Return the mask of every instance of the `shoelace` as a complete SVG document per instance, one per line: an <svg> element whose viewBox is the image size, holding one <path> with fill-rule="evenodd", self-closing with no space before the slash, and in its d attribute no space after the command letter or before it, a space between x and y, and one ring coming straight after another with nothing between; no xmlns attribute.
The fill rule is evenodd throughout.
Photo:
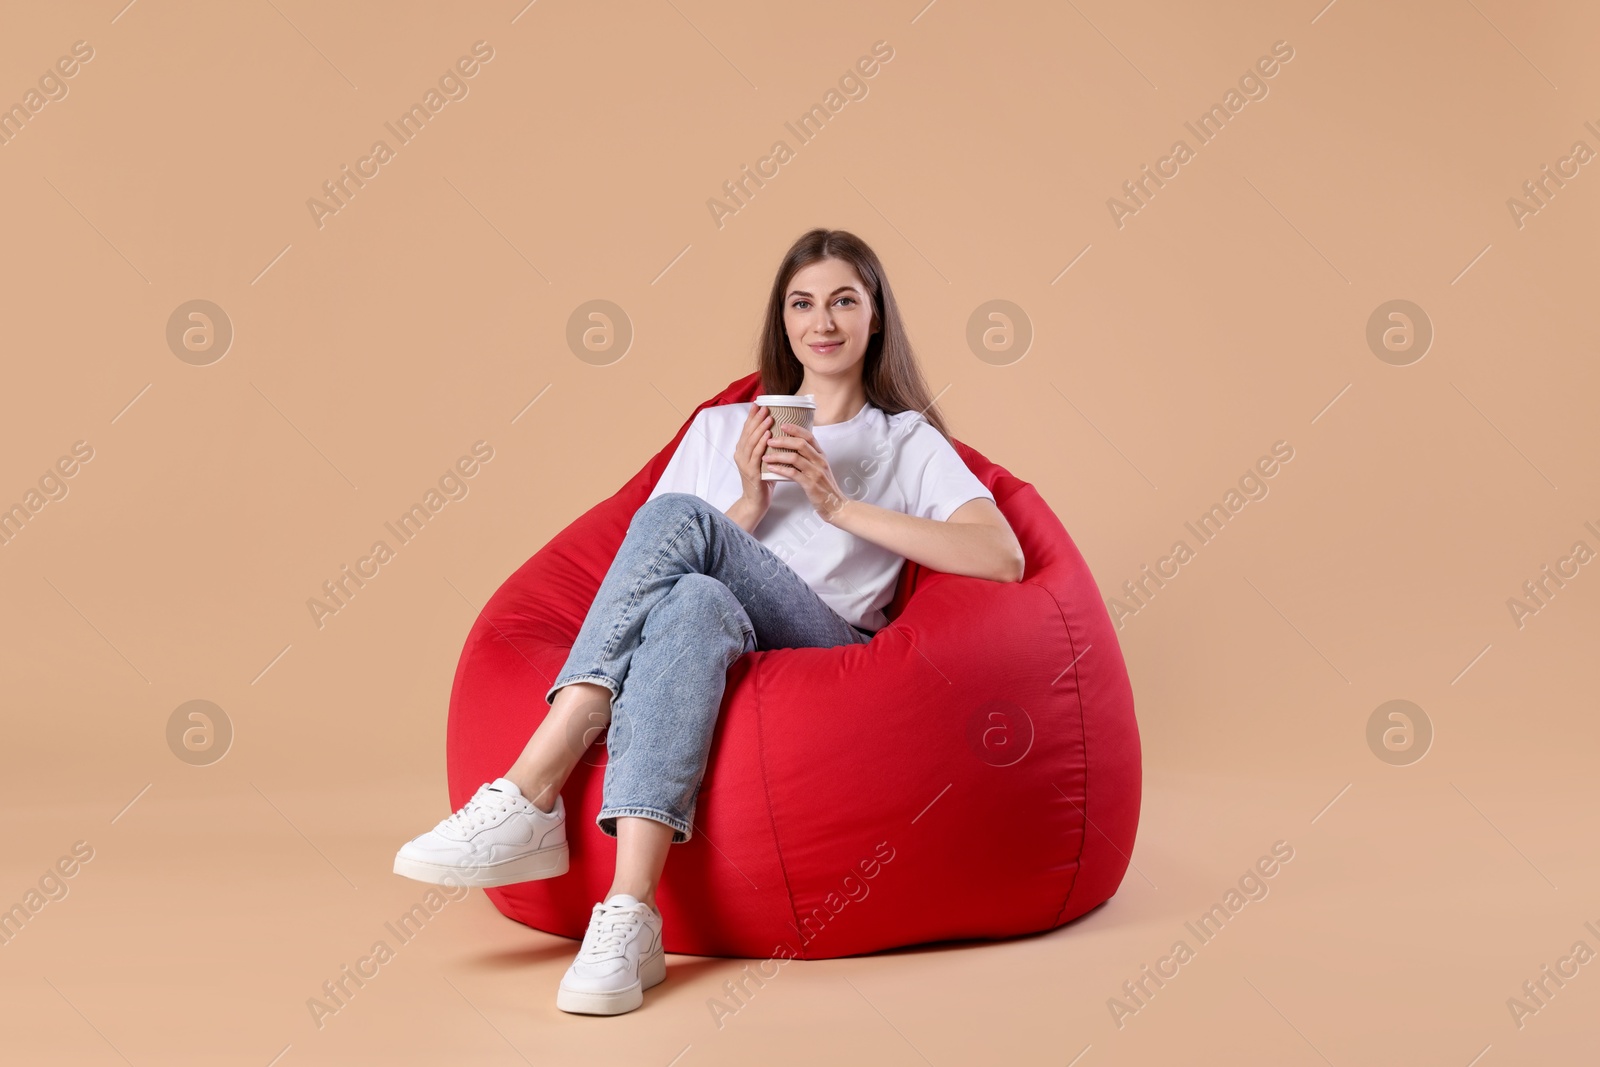
<svg viewBox="0 0 1600 1067"><path fill-rule="evenodd" d="M502 813L511 806L511 797L483 786L465 806L442 821L437 828L438 832L453 835L469 835L477 827L485 824L493 816Z"/></svg>
<svg viewBox="0 0 1600 1067"><path fill-rule="evenodd" d="M644 921L643 908L638 905L617 905L599 904L597 917L594 922L594 939L580 950L579 957L583 962L595 962L610 958L620 953L621 947L628 938Z"/></svg>

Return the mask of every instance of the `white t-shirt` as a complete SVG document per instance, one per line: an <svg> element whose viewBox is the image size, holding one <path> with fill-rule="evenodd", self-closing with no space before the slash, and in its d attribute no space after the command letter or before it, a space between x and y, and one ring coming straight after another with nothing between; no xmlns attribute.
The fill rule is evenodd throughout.
<svg viewBox="0 0 1600 1067"><path fill-rule="evenodd" d="M846 497L919 517L943 521L968 500L994 497L937 429L914 409L890 415L870 403L845 422L814 426L813 433ZM852 624L874 632L886 623L883 609L891 602L904 557L823 521L799 484L786 480L774 482L770 507L752 534L815 589L821 599ZM742 495L742 480L733 455L751 406L750 402L705 407L694 418L649 497L669 492L691 493L724 512Z"/></svg>

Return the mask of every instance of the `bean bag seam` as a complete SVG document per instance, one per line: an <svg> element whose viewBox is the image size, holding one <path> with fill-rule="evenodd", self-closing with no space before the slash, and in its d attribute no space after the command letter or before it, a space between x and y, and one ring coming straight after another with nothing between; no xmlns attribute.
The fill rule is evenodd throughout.
<svg viewBox="0 0 1600 1067"><path fill-rule="evenodd" d="M794 896L779 838L771 795L770 779L767 766L762 693L764 674L759 653L750 653L759 657L752 664L751 671L754 676L753 690L756 716L758 754L760 761L762 786L772 830L774 848L783 878L785 893L789 902L794 929L799 930L798 917ZM805 951L802 946L801 957L805 959Z"/></svg>
<svg viewBox="0 0 1600 1067"><path fill-rule="evenodd" d="M1056 596L1043 584L1036 585L1052 602L1061 616L1069 647L1068 651L1074 655L1072 669L1076 683L1075 692L1079 718L1079 726L1083 755L1084 799L1081 813L1083 817L1079 850L1075 860L1072 877L1062 904L1059 908L1053 926L1059 926L1076 886L1077 877L1081 873L1090 827L1090 818L1087 811L1089 804L1089 778L1092 763L1088 751L1087 732L1084 723L1083 698L1081 680L1076 664L1075 643L1063 608Z"/></svg>

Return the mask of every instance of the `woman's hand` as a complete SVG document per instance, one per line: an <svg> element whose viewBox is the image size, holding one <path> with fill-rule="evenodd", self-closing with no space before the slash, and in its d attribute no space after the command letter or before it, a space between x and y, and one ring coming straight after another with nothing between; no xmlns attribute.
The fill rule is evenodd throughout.
<svg viewBox="0 0 1600 1067"><path fill-rule="evenodd" d="M735 460L740 473L743 487L743 499L752 510L756 521L765 514L770 504L771 487L775 483L761 479L762 468L761 461L770 437L770 428L773 420L766 407L752 404L736 447Z"/></svg>
<svg viewBox="0 0 1600 1067"><path fill-rule="evenodd" d="M802 487L814 509L825 521L832 523L839 511L848 501L834 477L829 464L810 429L795 425L785 425L783 436L769 437L770 447L774 450L766 465L768 470L787 476Z"/></svg>

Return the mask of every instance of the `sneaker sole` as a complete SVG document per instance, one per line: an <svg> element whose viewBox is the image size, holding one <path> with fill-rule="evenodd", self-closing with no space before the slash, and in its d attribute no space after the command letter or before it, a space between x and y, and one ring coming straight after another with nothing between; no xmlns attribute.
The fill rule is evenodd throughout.
<svg viewBox="0 0 1600 1067"><path fill-rule="evenodd" d="M490 865L459 866L423 861L397 855L393 869L395 873L415 880L436 884L449 884L480 888L490 888L553 877L566 873L569 868L569 848L564 844L518 856Z"/></svg>
<svg viewBox="0 0 1600 1067"><path fill-rule="evenodd" d="M621 990L606 992L583 992L569 989L564 985L559 988L556 1003L558 1009L570 1013L600 1015L622 1014L640 1007L643 1001L643 991L664 981L666 974L664 951L640 963L641 981Z"/></svg>

